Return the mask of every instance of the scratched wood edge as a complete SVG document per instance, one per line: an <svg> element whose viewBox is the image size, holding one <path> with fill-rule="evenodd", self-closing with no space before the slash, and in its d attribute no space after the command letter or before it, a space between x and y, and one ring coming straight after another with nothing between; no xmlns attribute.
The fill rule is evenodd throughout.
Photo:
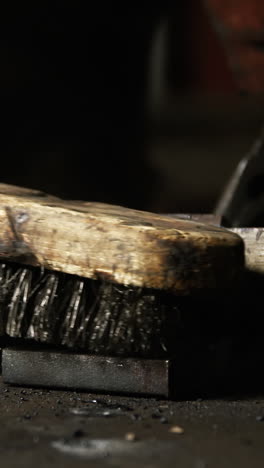
<svg viewBox="0 0 264 468"><path fill-rule="evenodd" d="M186 292L206 288L227 288L237 277L244 265L243 242L239 236L224 229L189 220L171 218L164 216L101 203L64 201L40 192L4 184L0 184L0 260L6 259L89 278L96 279L100 278L127 285Z"/></svg>
<svg viewBox="0 0 264 468"><path fill-rule="evenodd" d="M245 264L247 269L256 273L260 273L264 274L264 228L258 227L253 227L249 228L235 228L229 229L233 232L240 236L243 240L245 244Z"/></svg>
<svg viewBox="0 0 264 468"><path fill-rule="evenodd" d="M264 227L240 227L238 228L227 228L232 232L238 235L243 239L245 246L245 268L253 272L264 274ZM217 226L221 226L221 216L217 214L208 213L204 214L184 214L181 213L177 214L171 214L167 216L173 217L177 217L189 220L196 220L202 222L207 222L213 225Z"/></svg>

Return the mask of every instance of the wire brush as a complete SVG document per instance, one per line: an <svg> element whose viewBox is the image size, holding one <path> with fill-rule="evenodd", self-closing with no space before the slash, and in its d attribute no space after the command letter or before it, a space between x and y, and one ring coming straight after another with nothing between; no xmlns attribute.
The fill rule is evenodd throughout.
<svg viewBox="0 0 264 468"><path fill-rule="evenodd" d="M111 355L154 357L166 354L181 325L182 313L179 303L194 297L206 297L208 293L226 291L236 282L244 265L244 251L243 242L239 236L224 229L195 222L105 204L74 201L64 201L34 190L0 184L0 335L33 340L37 342L77 349L96 354Z"/></svg>

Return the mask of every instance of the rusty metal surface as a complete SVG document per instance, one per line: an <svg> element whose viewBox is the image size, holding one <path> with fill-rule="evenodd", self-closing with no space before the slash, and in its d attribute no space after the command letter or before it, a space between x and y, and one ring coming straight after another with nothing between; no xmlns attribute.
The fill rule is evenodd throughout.
<svg viewBox="0 0 264 468"><path fill-rule="evenodd" d="M153 468L167 467L196 468L233 468L237 466L241 468L261 468L264 463L264 397L244 398L242 393L241 398L232 397L220 399L179 401L175 402L151 399L122 397L61 391L41 390L11 387L3 384L0 379L0 412L1 416L0 437L0 465L6 468L24 467L31 468L36 466L49 468L61 466L66 468L119 466Z"/></svg>
<svg viewBox="0 0 264 468"><path fill-rule="evenodd" d="M2 369L3 377L6 382L14 384L38 386L95 391L117 392L121 394L128 393L149 395L167 398L169 389L168 374L169 364L168 360L159 360L126 358L97 356L60 351L20 349L5 348L2 354Z"/></svg>

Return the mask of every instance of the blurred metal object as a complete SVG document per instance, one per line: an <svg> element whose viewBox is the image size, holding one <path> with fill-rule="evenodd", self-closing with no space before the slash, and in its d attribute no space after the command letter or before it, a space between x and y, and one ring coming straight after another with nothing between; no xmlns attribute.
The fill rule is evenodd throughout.
<svg viewBox="0 0 264 468"><path fill-rule="evenodd" d="M240 161L216 207L215 214L221 217L223 226L230 227L255 227L264 226L264 127L260 136L247 156Z"/></svg>

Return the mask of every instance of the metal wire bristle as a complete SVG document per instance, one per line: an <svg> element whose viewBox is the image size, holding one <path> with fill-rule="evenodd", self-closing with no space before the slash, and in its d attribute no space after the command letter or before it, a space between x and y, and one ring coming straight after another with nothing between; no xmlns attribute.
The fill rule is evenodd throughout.
<svg viewBox="0 0 264 468"><path fill-rule="evenodd" d="M45 271L35 268L18 266L11 263L0 264L0 334L5 333L14 338L24 338L54 345L59 345L96 354L153 357L163 355L166 347L162 338L162 332L166 311L158 296L151 291L117 285L106 282L90 280L55 272Z"/></svg>

